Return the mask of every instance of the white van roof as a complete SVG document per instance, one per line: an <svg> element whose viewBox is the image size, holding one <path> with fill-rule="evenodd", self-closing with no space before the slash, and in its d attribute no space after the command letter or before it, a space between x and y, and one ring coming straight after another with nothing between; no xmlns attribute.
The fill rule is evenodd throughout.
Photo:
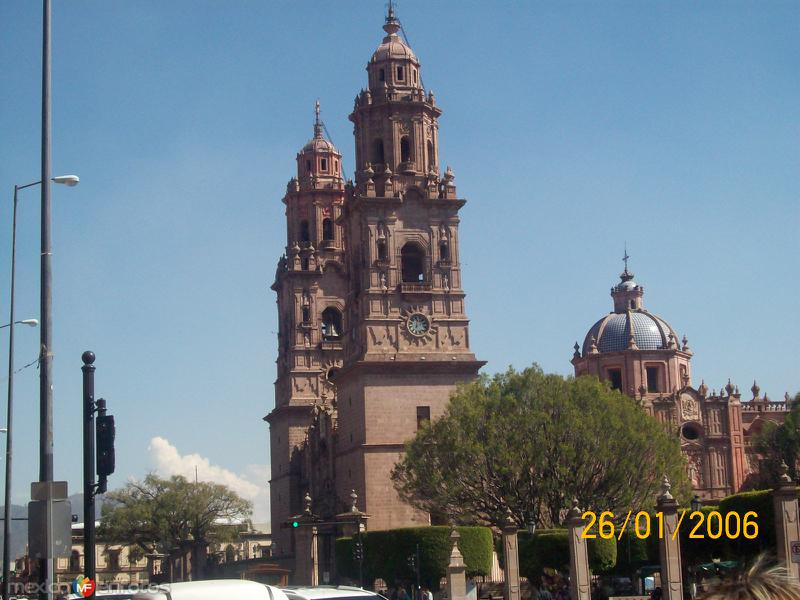
<svg viewBox="0 0 800 600"><path fill-rule="evenodd" d="M280 589L282 589L291 595L299 596L307 600L318 600L342 598L363 597L381 598L378 594L358 587L350 586L311 586L307 587L299 586L286 586Z"/></svg>
<svg viewBox="0 0 800 600"><path fill-rule="evenodd" d="M136 593L133 600L218 600L222 599L231 600L288 600L285 594L278 588L254 582L241 580L207 580L158 585L157 591Z"/></svg>

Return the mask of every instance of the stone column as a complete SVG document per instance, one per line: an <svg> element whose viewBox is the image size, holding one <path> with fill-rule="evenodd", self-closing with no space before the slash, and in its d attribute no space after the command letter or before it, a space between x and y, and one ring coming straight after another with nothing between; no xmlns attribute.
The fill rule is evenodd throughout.
<svg viewBox="0 0 800 600"><path fill-rule="evenodd" d="M678 503L670 493L671 485L667 476L665 474L662 484L662 492L657 500L656 509L663 514L663 536L659 541L660 567L662 596L663 600L683 600L683 589L679 535L675 532L679 522L678 511Z"/></svg>
<svg viewBox="0 0 800 600"><path fill-rule="evenodd" d="M586 526L581 512L578 506L578 500L574 499L572 507L567 515L567 519L570 561L570 596L572 600L590 600L590 573L588 559L587 541L581 537Z"/></svg>
<svg viewBox="0 0 800 600"><path fill-rule="evenodd" d="M466 566L463 560L463 557L458 547L458 542L460 535L454 527L450 536L453 545L447 570L446 580L447 584L447 594L448 600L466 600L466 579L465 574Z"/></svg>
<svg viewBox="0 0 800 600"><path fill-rule="evenodd" d="M798 498L796 485L792 481L788 474L788 466L783 462L779 484L773 492L773 499L778 560L785 565L791 576L796 580L800 579L800 564L793 563L791 549L793 544L800 543L800 516L798 508Z"/></svg>
<svg viewBox="0 0 800 600"><path fill-rule="evenodd" d="M311 586L315 586L319 585L319 579L318 574L319 568L317 529L315 525L308 523L302 523L294 530L295 538L295 566L293 582L296 585Z"/></svg>
<svg viewBox="0 0 800 600"><path fill-rule="evenodd" d="M293 584L297 585L312 586L319 586L319 564L317 530L315 522L319 520L312 512L312 500L310 495L307 491L304 498L305 509L303 513L292 519L298 522L298 527L293 528L295 542Z"/></svg>
<svg viewBox="0 0 800 600"><path fill-rule="evenodd" d="M509 512L505 524L502 530L502 538L505 568L504 587L504 600L520 600L519 567L518 538L517 527L512 518L510 511Z"/></svg>

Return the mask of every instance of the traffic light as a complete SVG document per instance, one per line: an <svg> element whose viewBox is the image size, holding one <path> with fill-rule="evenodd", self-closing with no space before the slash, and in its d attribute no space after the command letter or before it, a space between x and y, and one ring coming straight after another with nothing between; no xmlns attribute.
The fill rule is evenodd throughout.
<svg viewBox="0 0 800 600"><path fill-rule="evenodd" d="M363 550L363 544L360 539L356 541L353 547L353 556L355 560L359 561L363 560L364 555Z"/></svg>
<svg viewBox="0 0 800 600"><path fill-rule="evenodd" d="M291 524L292 528L295 528L299 527L299 523L297 520L293 520Z"/></svg>
<svg viewBox="0 0 800 600"><path fill-rule="evenodd" d="M102 478L113 474L115 469L115 451L114 447L115 435L115 424L113 415L101 415L96 417L96 457L97 475Z"/></svg>

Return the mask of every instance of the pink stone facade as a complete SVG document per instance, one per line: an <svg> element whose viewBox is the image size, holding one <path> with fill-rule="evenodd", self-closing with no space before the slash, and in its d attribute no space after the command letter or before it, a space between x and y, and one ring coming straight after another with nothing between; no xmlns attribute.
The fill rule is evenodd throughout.
<svg viewBox="0 0 800 600"><path fill-rule="evenodd" d="M758 459L750 450L749 438L761 429L766 421L782 422L790 407L788 401L774 402L759 395L759 387L754 383L752 400L743 402L738 388L729 382L718 391L710 391L704 382L696 388L692 387L691 350L685 335L679 342L677 334L666 321L646 310L643 304L644 288L636 283L626 266L619 283L611 289L614 310L599 320L588 332L582 346L576 343L572 361L576 375L595 375L635 400L643 410L661 422L680 439L682 450L687 460L687 473L697 494L703 499L716 499L739 491L758 466Z"/></svg>
<svg viewBox="0 0 800 600"><path fill-rule="evenodd" d="M306 491L313 500L313 513L326 520L349 508L353 489L358 494L358 508L369 515L370 530L430 524L429 516L400 501L389 475L422 422L441 416L456 385L474 378L483 364L471 353L460 260L459 211L466 201L457 196L454 175L449 166L442 175L438 155L440 110L432 93L423 89L419 61L399 35L399 25L391 11L384 26L385 36L367 65L368 87L358 92L350 119L354 125L356 164L355 182L342 179L340 154L324 135L318 109L313 138L297 155L297 176L289 181L285 197L287 229L286 254L280 260L272 288L277 294L279 322L275 409L265 418L270 427L272 478L270 482L272 528L279 555L292 555L292 530L280 527L292 516L302 513ZM330 559L321 548L322 565Z"/></svg>

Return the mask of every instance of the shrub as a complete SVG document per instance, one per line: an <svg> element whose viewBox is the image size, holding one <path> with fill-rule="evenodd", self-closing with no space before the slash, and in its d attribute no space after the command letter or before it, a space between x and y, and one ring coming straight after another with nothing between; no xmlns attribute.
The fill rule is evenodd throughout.
<svg viewBox="0 0 800 600"><path fill-rule="evenodd" d="M446 569L452 548L450 537L451 528L443 526L405 528L364 533L362 537L364 549L364 582L370 582L379 577L391 585L404 581L414 581L416 576L408 562L408 557L415 554L419 543L421 582L433 589L438 589L440 579L446 575ZM467 567L466 574L470 577L490 574L492 561L492 532L486 527L457 527L460 537L458 545ZM353 538L338 538L335 547L338 574L354 579L358 578L358 564L353 558Z"/></svg>

